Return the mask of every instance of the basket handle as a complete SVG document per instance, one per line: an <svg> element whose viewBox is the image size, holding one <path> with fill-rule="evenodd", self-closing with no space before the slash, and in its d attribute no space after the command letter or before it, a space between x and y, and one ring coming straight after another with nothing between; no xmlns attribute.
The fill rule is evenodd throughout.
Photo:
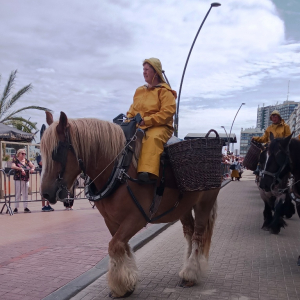
<svg viewBox="0 0 300 300"><path fill-rule="evenodd" d="M216 138L219 138L219 135L217 131L213 129L209 130L207 134L206 133L205 138L208 138L210 133L213 132L216 134Z"/></svg>

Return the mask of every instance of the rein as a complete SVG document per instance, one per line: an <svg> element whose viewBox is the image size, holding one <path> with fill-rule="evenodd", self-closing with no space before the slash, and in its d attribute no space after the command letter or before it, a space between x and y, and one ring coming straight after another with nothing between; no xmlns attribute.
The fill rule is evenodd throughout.
<svg viewBox="0 0 300 300"><path fill-rule="evenodd" d="M69 193L66 185L63 184L63 176L65 172L67 161L67 156L69 149L77 160L80 168L84 176L85 182L85 190L113 163L115 163L115 166L109 179L105 186L101 189L100 194L97 198L89 201L96 201L100 200L105 197L115 182L117 180L126 184L128 192L132 199L134 203L140 211L146 220L147 223L152 223L161 218L167 214L173 211L179 204L179 198L176 202L172 207L154 218L153 219L151 213L150 219L135 196L133 192L128 184L128 180L137 183L141 183L139 180L131 178L122 167L122 163L124 159L126 153L127 148L130 147L130 143L137 139L137 133L140 128L138 128L132 137L115 157L94 179L89 181L89 178L86 174L86 170L82 159L78 158L71 142L69 133L68 128L65 132L65 142L60 141L56 149L53 150L52 155L52 159L57 162L60 163L61 167L59 174L55 181L58 188L56 195L56 199L63 202L66 200L60 198L59 195L61 191L66 191L68 195ZM156 194L161 197L164 189L164 179L165 181L164 174L161 180L161 185ZM153 185L157 180L148 182ZM117 160L117 158L122 154L124 154ZM81 191L77 196L78 196L83 192ZM152 205L155 203L153 201Z"/></svg>
<svg viewBox="0 0 300 300"><path fill-rule="evenodd" d="M70 131L66 130L65 135L65 142L59 141L59 144L57 148L53 150L52 155L52 160L53 160L61 164L61 169L56 180L56 185L57 183L58 188L56 199L63 202L66 199L61 199L58 194L63 190L69 192L66 186L62 183L65 170L67 162L67 152L70 150L76 158L79 166L83 174L84 179L86 179L86 170L82 159L78 158L75 151L70 139L69 132ZM90 186L98 177L102 175L105 170L113 163L116 161L116 160L123 152L129 144L137 139L136 134L137 130L134 135L131 139L121 150L105 168L92 180L86 186ZM75 196L78 197L84 191L82 191Z"/></svg>

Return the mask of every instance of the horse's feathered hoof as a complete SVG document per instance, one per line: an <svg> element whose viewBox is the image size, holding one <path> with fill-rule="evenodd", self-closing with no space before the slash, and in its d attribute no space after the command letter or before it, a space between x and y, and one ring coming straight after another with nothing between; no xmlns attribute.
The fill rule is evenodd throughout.
<svg viewBox="0 0 300 300"><path fill-rule="evenodd" d="M133 289L132 291L130 291L126 292L123 296L114 296L112 292L109 293L109 297L113 299L117 299L126 298L130 296L131 296L134 291Z"/></svg>
<svg viewBox="0 0 300 300"><path fill-rule="evenodd" d="M179 284L179 286L185 288L189 288L195 285L196 284L192 281L188 281L184 279L183 278Z"/></svg>

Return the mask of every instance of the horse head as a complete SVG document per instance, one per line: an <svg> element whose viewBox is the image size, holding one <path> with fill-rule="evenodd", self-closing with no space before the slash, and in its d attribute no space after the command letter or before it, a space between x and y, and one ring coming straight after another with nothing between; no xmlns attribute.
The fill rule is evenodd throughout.
<svg viewBox="0 0 300 300"><path fill-rule="evenodd" d="M268 148L266 160L264 166L262 173L262 177L260 181L260 188L267 192L271 191L282 182L282 179L288 174L290 170L289 155L289 146L292 135L285 138L277 138L276 140L271 132L270 137L271 142Z"/></svg>
<svg viewBox="0 0 300 300"><path fill-rule="evenodd" d="M49 128L45 131L41 140L41 151L43 163L41 189L41 193L44 198L48 200L51 204L55 204L58 200L67 198L68 192L77 176L80 172L80 168L78 162L77 155L70 141L70 127L67 116L64 112L61 112L59 122L53 122L53 117L50 112L46 112L46 120L49 126Z"/></svg>

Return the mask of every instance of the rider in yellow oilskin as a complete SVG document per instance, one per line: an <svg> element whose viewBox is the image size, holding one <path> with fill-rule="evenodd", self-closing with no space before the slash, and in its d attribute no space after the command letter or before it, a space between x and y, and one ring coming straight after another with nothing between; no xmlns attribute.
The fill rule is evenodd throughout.
<svg viewBox="0 0 300 300"><path fill-rule="evenodd" d="M274 138L283 138L288 136L292 134L291 133L289 125L285 123L283 119L281 118L280 113L276 110L275 110L271 113L270 118L271 122L272 121L271 125L267 127L263 136L259 137L253 137L251 141L255 141L259 143L266 143L270 142L270 134L272 131ZM257 167L257 168L253 173L258 176L259 174L259 163Z"/></svg>
<svg viewBox="0 0 300 300"><path fill-rule="evenodd" d="M133 102L127 113L127 117L130 118L134 117L139 112L143 120L140 123L140 128L146 131L142 143L142 147L139 159L137 171L139 181L148 182L152 179L158 178L159 174L160 156L163 151L165 143L169 140L172 135L174 130L173 125L173 117L176 111L176 102L177 94L165 81L160 60L156 58L151 58L143 60L143 75L147 84L137 88L133 98Z"/></svg>
<svg viewBox="0 0 300 300"><path fill-rule="evenodd" d="M274 136L274 138L283 138L287 137L292 134L291 133L289 125L285 123L285 121L281 118L280 113L276 110L275 110L271 113L270 117L270 121L271 119L272 123L265 131L264 135L260 137L253 137L252 140L257 142L260 143L266 143L270 142L270 133L272 132Z"/></svg>

